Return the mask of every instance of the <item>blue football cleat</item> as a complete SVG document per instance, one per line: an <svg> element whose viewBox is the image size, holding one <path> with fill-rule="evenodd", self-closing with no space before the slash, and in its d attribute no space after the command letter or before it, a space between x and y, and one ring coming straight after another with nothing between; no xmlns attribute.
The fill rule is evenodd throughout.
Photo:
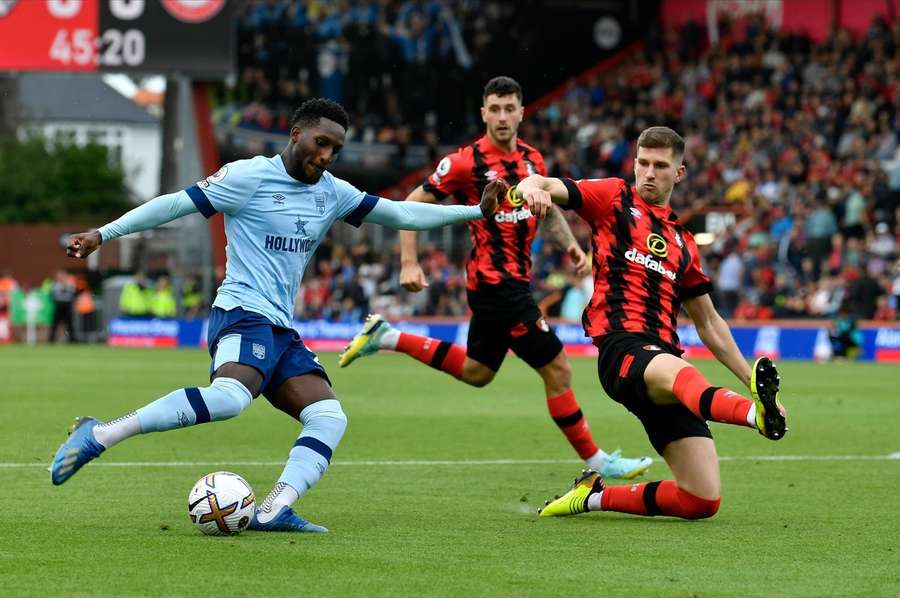
<svg viewBox="0 0 900 598"><path fill-rule="evenodd" d="M328 533L328 529L310 522L297 515L289 506L283 506L277 515L271 520L266 523L260 523L257 517L258 511L254 515L249 525L248 529L256 531L270 531L293 532L318 533Z"/></svg>
<svg viewBox="0 0 900 598"><path fill-rule="evenodd" d="M102 422L92 417L79 417L71 430L68 438L57 451L50 469L51 475L51 480L54 485L59 485L65 482L83 466L105 451L105 447L95 440L92 429Z"/></svg>
<svg viewBox="0 0 900 598"><path fill-rule="evenodd" d="M652 464L653 460L649 457L631 458L622 457L620 450L616 450L607 457L603 463L599 472L602 477L608 479L632 479L646 472Z"/></svg>

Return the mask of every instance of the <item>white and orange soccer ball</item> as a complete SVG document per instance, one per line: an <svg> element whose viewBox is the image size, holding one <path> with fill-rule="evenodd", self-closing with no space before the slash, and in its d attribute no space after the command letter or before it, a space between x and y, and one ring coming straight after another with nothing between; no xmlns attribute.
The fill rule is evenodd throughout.
<svg viewBox="0 0 900 598"><path fill-rule="evenodd" d="M208 535L236 535L247 528L254 513L256 505L253 491L249 484L240 476L230 472L220 471L207 474L195 484L188 497L188 509L191 520L199 530Z"/></svg>

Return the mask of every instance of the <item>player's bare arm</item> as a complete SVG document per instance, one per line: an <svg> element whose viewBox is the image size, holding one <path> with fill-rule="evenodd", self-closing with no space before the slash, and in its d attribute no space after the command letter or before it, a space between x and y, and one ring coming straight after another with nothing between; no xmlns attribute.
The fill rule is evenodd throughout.
<svg viewBox="0 0 900 598"><path fill-rule="evenodd" d="M546 216L539 225L542 236L567 253L572 261L573 266L578 276L585 276L590 272L586 255L577 242L566 220L558 208L551 207Z"/></svg>
<svg viewBox="0 0 900 598"><path fill-rule="evenodd" d="M400 240L401 258L400 284L406 291L417 292L429 286L427 280L418 260L417 247L417 233L413 231L401 231L399 235ZM405 200L428 203L436 203L437 199L433 194L424 190L423 185L418 185Z"/></svg>
<svg viewBox="0 0 900 598"><path fill-rule="evenodd" d="M709 295L706 294L686 300L683 305L694 323L699 337L717 359L738 377L744 385L749 387L751 372L750 367L738 348L734 340L728 325L715 309Z"/></svg>
<svg viewBox="0 0 900 598"><path fill-rule="evenodd" d="M526 203L533 214L538 217L544 217L553 203L560 205L567 205L569 198L568 190L560 179L535 174L525 178L516 185L515 193L518 198Z"/></svg>

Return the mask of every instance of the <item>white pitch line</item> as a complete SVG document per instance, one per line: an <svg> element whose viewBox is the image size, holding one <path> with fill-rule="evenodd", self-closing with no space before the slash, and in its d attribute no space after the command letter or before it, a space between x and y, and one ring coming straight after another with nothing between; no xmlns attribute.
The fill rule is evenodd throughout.
<svg viewBox="0 0 900 598"><path fill-rule="evenodd" d="M336 461L333 466L473 466L571 464L581 462L573 460L545 460L497 459L495 460L380 460ZM720 456L718 460L724 462L737 461L769 461L773 462L790 461L796 462L811 461L887 461L900 460L900 451L886 455L796 455L740 456ZM134 462L96 461L91 467L191 467L246 466L283 466L285 461L174 461ZM6 469L40 467L46 468L50 464L46 462L18 463L13 462L0 462L0 469Z"/></svg>

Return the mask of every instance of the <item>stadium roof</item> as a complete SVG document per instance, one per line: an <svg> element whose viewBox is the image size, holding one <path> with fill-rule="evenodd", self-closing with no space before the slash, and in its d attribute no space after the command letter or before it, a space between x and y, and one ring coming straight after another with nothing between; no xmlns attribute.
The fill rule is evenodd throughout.
<svg viewBox="0 0 900 598"><path fill-rule="evenodd" d="M21 76L19 80L19 102L20 116L23 121L48 120L59 121L125 122L139 124L157 124L158 120L144 109L105 84L98 75L58 74L34 73Z"/></svg>

